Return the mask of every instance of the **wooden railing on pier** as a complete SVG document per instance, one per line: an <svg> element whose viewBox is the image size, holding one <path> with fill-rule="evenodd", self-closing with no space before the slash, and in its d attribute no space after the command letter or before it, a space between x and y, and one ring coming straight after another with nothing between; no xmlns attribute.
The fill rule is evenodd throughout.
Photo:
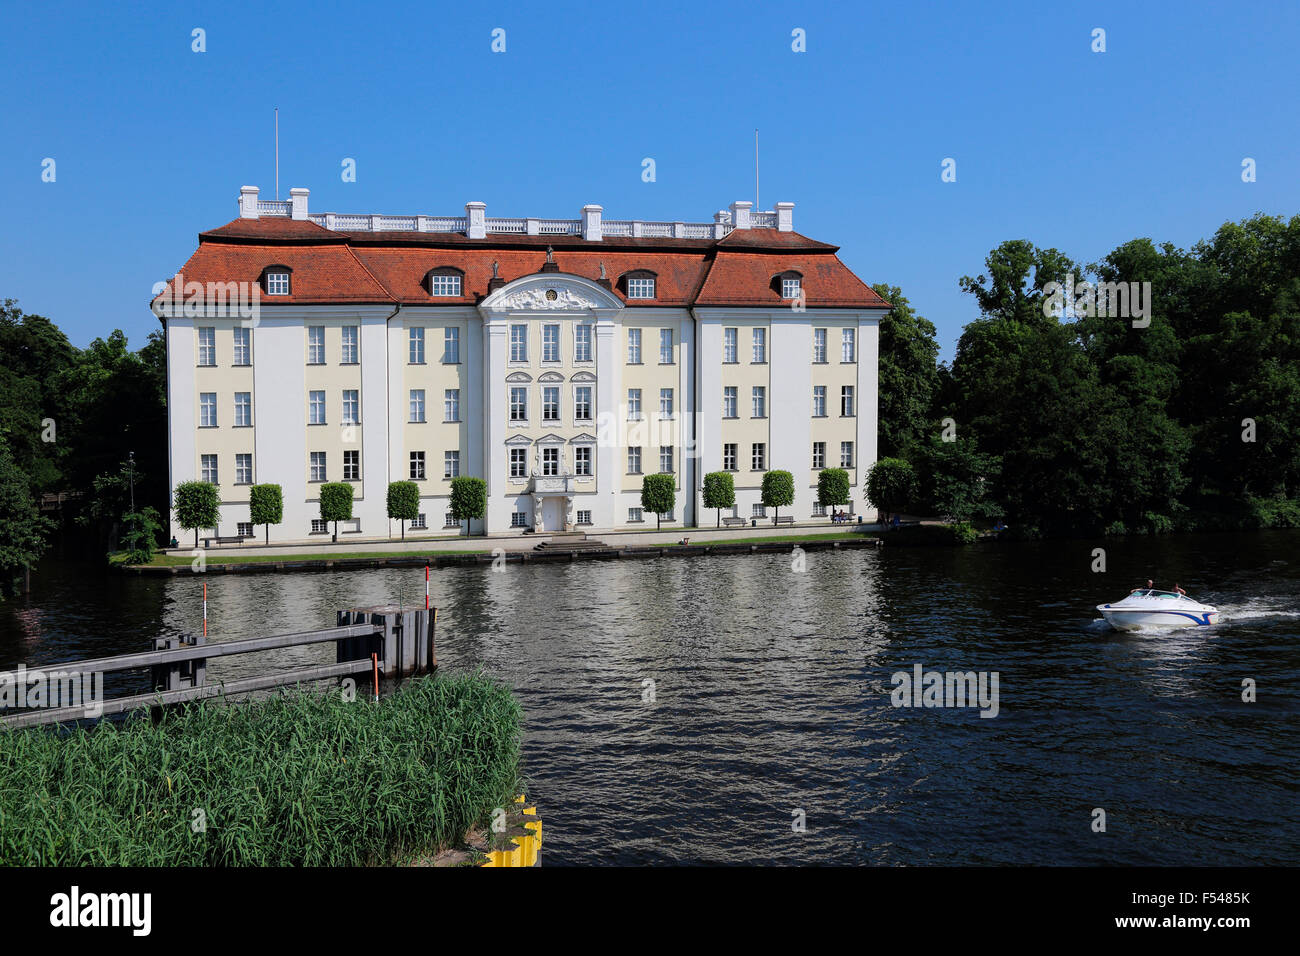
<svg viewBox="0 0 1300 956"><path fill-rule="evenodd" d="M437 608L408 610L388 606L337 611L338 627L207 644L201 634L155 639L153 650L28 668L28 674L38 673L51 677L77 674L82 694L92 675L150 667L152 692L95 702L96 717L126 712L140 707L168 705L212 697L254 692L280 686L344 677L361 672L373 672L375 678L402 678L437 667L434 642ZM335 642L336 663L302 667L208 684L206 680L206 662L212 658L317 644ZM0 717L0 725L22 727L87 719L87 703L74 706L25 710Z"/></svg>

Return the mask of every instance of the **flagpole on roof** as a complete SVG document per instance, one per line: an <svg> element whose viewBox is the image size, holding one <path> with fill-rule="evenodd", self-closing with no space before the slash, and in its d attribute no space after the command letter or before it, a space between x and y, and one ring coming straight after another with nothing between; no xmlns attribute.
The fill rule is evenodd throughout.
<svg viewBox="0 0 1300 956"><path fill-rule="evenodd" d="M275 186L276 200L278 201L279 197L278 186L278 107L274 109L275 116Z"/></svg>
<svg viewBox="0 0 1300 956"><path fill-rule="evenodd" d="M761 210L761 205L759 201L759 170L758 147L758 130L756 127L755 132L755 188L756 192L755 205L755 212Z"/></svg>

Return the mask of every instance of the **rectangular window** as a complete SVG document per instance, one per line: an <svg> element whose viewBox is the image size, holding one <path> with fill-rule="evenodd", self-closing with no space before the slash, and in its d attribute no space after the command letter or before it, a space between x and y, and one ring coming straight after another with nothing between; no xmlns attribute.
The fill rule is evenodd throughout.
<svg viewBox="0 0 1300 956"><path fill-rule="evenodd" d="M735 328L724 328L723 362L730 364L737 362L738 340L738 330Z"/></svg>
<svg viewBox="0 0 1300 956"><path fill-rule="evenodd" d="M581 525L591 525L592 521L591 514L593 513L589 510L577 510L576 515L576 524Z"/></svg>
<svg viewBox="0 0 1300 956"><path fill-rule="evenodd" d="M328 533L328 522L322 519L311 519L310 525L312 534L321 534Z"/></svg>
<svg viewBox="0 0 1300 956"><path fill-rule="evenodd" d="M426 476L425 465L425 452L421 451L413 451L409 453L409 480L424 480Z"/></svg>
<svg viewBox="0 0 1300 956"><path fill-rule="evenodd" d="M751 459L751 470L756 471L762 471L766 469L766 447L765 443L754 443L752 446Z"/></svg>
<svg viewBox="0 0 1300 956"><path fill-rule="evenodd" d="M347 482L360 481L359 450L345 450L343 453L343 480Z"/></svg>
<svg viewBox="0 0 1300 956"><path fill-rule="evenodd" d="M674 390L671 388L661 388L659 398L659 411L661 419L669 419L673 418L674 412Z"/></svg>
<svg viewBox="0 0 1300 956"><path fill-rule="evenodd" d="M815 517L822 517L826 516L826 506L819 503L814 503L812 507L812 515Z"/></svg>
<svg viewBox="0 0 1300 956"><path fill-rule="evenodd" d="M542 361L547 362L560 362L560 326L556 324L547 324L542 327L543 335L543 352Z"/></svg>
<svg viewBox="0 0 1300 956"><path fill-rule="evenodd" d="M575 390L575 420L588 421L592 419L592 386L577 386Z"/></svg>
<svg viewBox="0 0 1300 956"><path fill-rule="evenodd" d="M752 389L752 417L757 418L766 418L766 408L765 397L766 389L762 386L754 386Z"/></svg>
<svg viewBox="0 0 1300 956"><path fill-rule="evenodd" d="M639 421L642 417L641 394L641 389L628 389L628 421Z"/></svg>
<svg viewBox="0 0 1300 956"><path fill-rule="evenodd" d="M560 422L560 386L544 386L542 390L543 408L543 421Z"/></svg>
<svg viewBox="0 0 1300 956"><path fill-rule="evenodd" d="M510 477L515 478L522 478L527 477L527 450L524 448L509 448L509 457Z"/></svg>
<svg viewBox="0 0 1300 956"><path fill-rule="evenodd" d="M453 516L452 512L449 511L444 514L444 528L451 528L458 527L459 523Z"/></svg>
<svg viewBox="0 0 1300 956"><path fill-rule="evenodd" d="M236 484L251 484L253 479L252 464L252 457L251 453L239 453L235 455Z"/></svg>
<svg viewBox="0 0 1300 956"><path fill-rule="evenodd" d="M737 410L737 387L733 386L724 387L723 404L723 418L734 418L738 417Z"/></svg>
<svg viewBox="0 0 1300 956"><path fill-rule="evenodd" d="M525 512L519 511L512 512L511 523L511 527L526 527L527 523L527 517Z"/></svg>
<svg viewBox="0 0 1300 956"><path fill-rule="evenodd" d="M429 277L431 296L450 296L455 297L461 295L462 277L454 274L434 274Z"/></svg>
<svg viewBox="0 0 1300 956"><path fill-rule="evenodd" d="M738 470L737 461L737 443L724 443L723 448L723 470L728 471L734 471Z"/></svg>
<svg viewBox="0 0 1300 956"><path fill-rule="evenodd" d="M234 396L234 424L238 427L252 427L251 398L251 392L236 392Z"/></svg>
<svg viewBox="0 0 1300 956"><path fill-rule="evenodd" d="M444 332L444 350L442 362L446 364L459 364L459 357L460 331L459 327L445 327Z"/></svg>
<svg viewBox="0 0 1300 956"><path fill-rule="evenodd" d="M510 421L521 422L527 422L527 389L523 387L510 387Z"/></svg>
<svg viewBox="0 0 1300 956"><path fill-rule="evenodd" d="M444 478L455 478L460 476L460 465L459 450L447 451L444 454Z"/></svg>
<svg viewBox="0 0 1300 956"><path fill-rule="evenodd" d="M812 446L812 469L818 469L825 468L826 442L814 442Z"/></svg>
<svg viewBox="0 0 1300 956"><path fill-rule="evenodd" d="M217 455L213 454L205 454L201 456L201 481L208 482L214 484L219 484L218 477Z"/></svg>
<svg viewBox="0 0 1300 956"><path fill-rule="evenodd" d="M343 389L342 423L346 425L355 425L360 423L359 408L359 391L354 389Z"/></svg>
<svg viewBox="0 0 1300 956"><path fill-rule="evenodd" d="M753 337L752 342L753 362L761 364L766 362L766 329L760 328L753 328L752 333Z"/></svg>
<svg viewBox="0 0 1300 956"><path fill-rule="evenodd" d="M216 366L215 328L198 328L198 345L199 351L198 366Z"/></svg>
<svg viewBox="0 0 1300 956"><path fill-rule="evenodd" d="M751 512L751 517L762 518L766 517L766 506L761 503L756 503L752 505Z"/></svg>
<svg viewBox="0 0 1300 956"><path fill-rule="evenodd" d="M592 448L583 446L574 448L574 474L580 476L592 476Z"/></svg>
<svg viewBox="0 0 1300 956"><path fill-rule="evenodd" d="M460 422L459 389L448 389L444 391L444 422Z"/></svg>
<svg viewBox="0 0 1300 956"><path fill-rule="evenodd" d="M826 394L827 390L825 386L814 386L813 391L813 406L812 413L813 417L826 417Z"/></svg>
<svg viewBox="0 0 1300 956"><path fill-rule="evenodd" d="M425 513L419 513L416 518L411 521L409 527L418 530L427 528L427 517Z"/></svg>
<svg viewBox="0 0 1300 956"><path fill-rule="evenodd" d="M628 523L643 523L643 509L636 507L632 507L628 509Z"/></svg>
<svg viewBox="0 0 1300 956"><path fill-rule="evenodd" d="M591 362L591 336L592 326L585 324L579 324L574 327L575 339L575 354L574 358L576 362Z"/></svg>
<svg viewBox="0 0 1300 956"><path fill-rule="evenodd" d="M268 272L266 276L266 290L268 295L288 295L290 291L289 280L289 274L286 272Z"/></svg>
<svg viewBox="0 0 1300 956"><path fill-rule="evenodd" d="M654 299L655 279L640 277L627 279L627 299Z"/></svg>
<svg viewBox="0 0 1300 956"><path fill-rule="evenodd" d="M641 447L630 447L627 449L628 469L628 474L642 474L641 455Z"/></svg>
<svg viewBox="0 0 1300 956"><path fill-rule="evenodd" d="M200 427L217 427L216 393L200 393Z"/></svg>
<svg viewBox="0 0 1300 956"><path fill-rule="evenodd" d="M542 467L544 476L557 476L559 473L559 448L551 445L542 449Z"/></svg>
<svg viewBox="0 0 1300 956"><path fill-rule="evenodd" d="M354 326L344 326L342 330L342 345L341 364L357 364L359 360L359 328Z"/></svg>
<svg viewBox="0 0 1300 956"><path fill-rule="evenodd" d="M660 454L659 469L660 473L673 473L673 446L660 446Z"/></svg>
<svg viewBox="0 0 1300 956"><path fill-rule="evenodd" d="M239 537L250 538L253 534L253 526L251 522L237 522L237 533Z"/></svg>
<svg viewBox="0 0 1300 956"><path fill-rule="evenodd" d="M660 349L659 360L660 364L673 364L673 329L660 329Z"/></svg>
<svg viewBox="0 0 1300 956"><path fill-rule="evenodd" d="M316 425L326 424L325 390L311 390L309 393L309 424Z"/></svg>
<svg viewBox="0 0 1300 956"><path fill-rule="evenodd" d="M527 362L527 325L510 325L510 362Z"/></svg>
<svg viewBox="0 0 1300 956"><path fill-rule="evenodd" d="M409 406L409 421L413 423L421 423L425 421L425 391L422 389L410 389Z"/></svg>
<svg viewBox="0 0 1300 956"><path fill-rule="evenodd" d="M801 279L787 277L782 279L782 297L786 299L798 299L801 289Z"/></svg>
<svg viewBox="0 0 1300 956"><path fill-rule="evenodd" d="M409 331L409 355L408 360L410 364L425 364L425 329L418 327L411 327Z"/></svg>
<svg viewBox="0 0 1300 956"><path fill-rule="evenodd" d="M827 330L824 328L813 329L813 363L825 363L827 360Z"/></svg>
<svg viewBox="0 0 1300 956"><path fill-rule="evenodd" d="M628 364L641 364L641 330L636 328L630 328L628 331Z"/></svg>
<svg viewBox="0 0 1300 956"><path fill-rule="evenodd" d="M235 327L233 337L234 341L233 364L237 366L247 366L251 364L251 329Z"/></svg>
<svg viewBox="0 0 1300 956"><path fill-rule="evenodd" d="M854 443L850 441L848 442L841 442L841 467L846 468L852 468L854 465Z"/></svg>
<svg viewBox="0 0 1300 956"><path fill-rule="evenodd" d="M327 481L326 452L310 452L310 481L315 482L323 482Z"/></svg>
<svg viewBox="0 0 1300 956"><path fill-rule="evenodd" d="M854 395L855 391L853 386L842 386L841 393L841 416L846 417L852 417L855 415L854 404Z"/></svg>
<svg viewBox="0 0 1300 956"><path fill-rule="evenodd" d="M325 364L325 328L318 326L308 327L308 364Z"/></svg>
<svg viewBox="0 0 1300 956"><path fill-rule="evenodd" d="M842 362L849 363L856 361L855 340L855 330L851 328L846 328L842 330Z"/></svg>

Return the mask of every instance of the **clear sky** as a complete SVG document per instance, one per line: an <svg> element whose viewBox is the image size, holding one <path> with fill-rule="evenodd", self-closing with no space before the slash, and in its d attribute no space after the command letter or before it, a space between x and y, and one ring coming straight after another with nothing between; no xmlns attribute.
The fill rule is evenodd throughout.
<svg viewBox="0 0 1300 956"><path fill-rule="evenodd" d="M1300 6L1296 3L712 3L342 3L6 4L1 14L0 295L51 318L79 345L121 327L137 347L157 322L146 307L153 283L170 277L195 249L197 233L234 219L240 184L274 195L273 108L280 108L280 192L306 185L312 211L456 215L468 200L486 201L489 216L577 217L584 202L601 203L608 218L707 220L734 199L754 199L753 133L760 129L761 206L793 200L796 231L841 246L840 257L866 281L896 284L937 327L945 359L975 307L957 286L1001 240L1024 237L1087 262L1140 235L1186 247L1231 218L1300 213ZM943 159L956 159L957 182L941 182ZM1245 157L1257 161L1257 182L1241 181ZM356 160L357 182L341 181L343 159ZM492 30L505 29L506 52L492 53ZM1106 52L1092 52L1094 28L1105 29ZM194 28L205 30L206 52L192 52ZM656 160L656 182L641 180L646 157ZM55 159L55 182L42 182L44 159ZM794 29L805 30L806 52L792 51Z"/></svg>

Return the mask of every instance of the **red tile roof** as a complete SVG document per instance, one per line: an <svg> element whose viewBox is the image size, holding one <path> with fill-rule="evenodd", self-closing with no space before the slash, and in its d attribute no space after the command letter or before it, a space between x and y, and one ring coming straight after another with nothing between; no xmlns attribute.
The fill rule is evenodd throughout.
<svg viewBox="0 0 1300 956"><path fill-rule="evenodd" d="M292 269L291 295L263 299L263 304L343 303L474 304L487 295L494 260L500 277L508 282L540 270L550 246L560 272L597 279L602 265L619 296L618 277L631 270L648 270L657 276L655 300L636 300L636 306L786 306L771 280L786 270L801 273L808 308L888 308L888 304L837 258L838 247L774 229L735 230L722 239L609 238L594 242L574 236L491 235L484 239L469 239L460 233L342 232L329 230L310 221L270 218L240 219L199 235L199 248L180 271L186 282L258 282L266 266L283 265ZM445 265L460 269L465 275L461 297L430 297L423 283L428 271Z"/></svg>

